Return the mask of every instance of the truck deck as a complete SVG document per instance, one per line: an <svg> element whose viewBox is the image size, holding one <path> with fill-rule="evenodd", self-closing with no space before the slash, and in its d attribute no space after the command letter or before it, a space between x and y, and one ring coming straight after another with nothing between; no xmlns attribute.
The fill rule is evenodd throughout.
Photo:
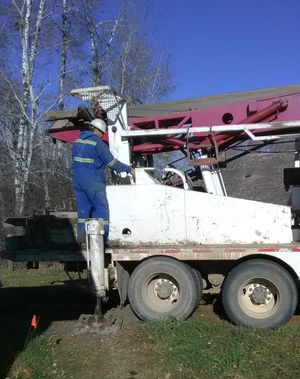
<svg viewBox="0 0 300 379"><path fill-rule="evenodd" d="M155 246L123 248L107 248L106 253L111 253L113 261L138 261L149 257L158 255L167 256L173 256L180 260L236 260L248 255L271 253L300 253L300 243L294 243L290 244L281 244L265 245L261 244L229 245L212 245L190 246L163 246L159 247Z"/></svg>
<svg viewBox="0 0 300 379"><path fill-rule="evenodd" d="M232 245L226 245L214 244L216 245L186 246L171 245L165 246L117 247L109 246L104 252L111 255L113 261L139 261L152 256L173 256L180 260L236 260L244 257L248 255L265 254L288 253L300 253L300 242L288 244L256 244ZM76 261L86 261L87 257L87 253L85 249L81 249L77 246L72 248L56 249L34 249L4 250L0 251L0 258L18 262L34 261L38 262L55 261L61 262Z"/></svg>

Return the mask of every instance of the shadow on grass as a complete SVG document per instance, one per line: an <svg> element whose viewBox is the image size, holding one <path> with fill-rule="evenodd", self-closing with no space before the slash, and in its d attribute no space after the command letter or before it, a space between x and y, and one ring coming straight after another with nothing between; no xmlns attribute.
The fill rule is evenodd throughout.
<svg viewBox="0 0 300 379"><path fill-rule="evenodd" d="M39 316L38 334L42 334L54 321L71 320L77 320L82 313L93 313L95 304L94 298L86 292L72 285L71 286L69 281L59 285L50 285L38 287L19 287L1 288L0 297L0 378L6 377L17 354L24 348L32 317L34 313Z"/></svg>
<svg viewBox="0 0 300 379"><path fill-rule="evenodd" d="M203 294L202 298L200 302L200 310L202 309L203 311L204 307L210 306L212 307L213 313L209 310L208 313L214 320L218 320L217 319L230 322L230 321L227 316L223 307L222 300L220 294Z"/></svg>

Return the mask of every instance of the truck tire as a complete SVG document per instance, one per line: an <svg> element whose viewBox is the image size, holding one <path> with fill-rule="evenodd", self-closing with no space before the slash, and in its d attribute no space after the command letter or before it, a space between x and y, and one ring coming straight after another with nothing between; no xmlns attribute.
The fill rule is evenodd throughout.
<svg viewBox="0 0 300 379"><path fill-rule="evenodd" d="M225 280L222 292L222 299L224 308L229 318L234 324L262 328L271 329L276 328L286 323L293 315L297 305L297 289L294 280L288 272L278 264L267 260L260 260L258 259L242 263L235 267L229 274Z"/></svg>
<svg viewBox="0 0 300 379"><path fill-rule="evenodd" d="M133 310L139 318L145 321L160 320L173 317L179 320L183 320L189 317L192 313L197 305L198 296L195 275L189 266L181 262L169 257L153 257L139 264L132 273L129 283L128 296L131 306Z"/></svg>

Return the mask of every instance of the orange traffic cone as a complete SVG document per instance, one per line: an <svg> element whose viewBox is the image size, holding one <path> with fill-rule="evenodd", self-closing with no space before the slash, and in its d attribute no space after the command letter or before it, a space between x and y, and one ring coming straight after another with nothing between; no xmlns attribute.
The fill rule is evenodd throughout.
<svg viewBox="0 0 300 379"><path fill-rule="evenodd" d="M33 329L37 329L38 325L38 319L36 315L34 314L31 321L31 326Z"/></svg>

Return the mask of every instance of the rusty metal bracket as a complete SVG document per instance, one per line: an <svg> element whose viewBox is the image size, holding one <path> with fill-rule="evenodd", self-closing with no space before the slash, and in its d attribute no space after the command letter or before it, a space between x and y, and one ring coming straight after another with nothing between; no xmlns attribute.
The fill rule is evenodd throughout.
<svg viewBox="0 0 300 379"><path fill-rule="evenodd" d="M213 143L215 151L215 153L216 159L215 157L216 163L214 164L217 164L219 160L219 152L217 143L215 139L215 136L213 131L211 131L211 136Z"/></svg>
<svg viewBox="0 0 300 379"><path fill-rule="evenodd" d="M214 146L217 158L212 157L200 159L192 159L190 158L189 139L189 128L186 135L187 143L186 141L187 153L187 159L188 165L197 166L210 165L214 165L218 164L218 155L219 157L218 147L213 132L211 132L212 139Z"/></svg>
<svg viewBox="0 0 300 379"><path fill-rule="evenodd" d="M213 157L211 158L206 158L193 160L188 158L188 164L190 165L197 166L210 165L214 165L218 164L218 162L215 157L214 159Z"/></svg>

